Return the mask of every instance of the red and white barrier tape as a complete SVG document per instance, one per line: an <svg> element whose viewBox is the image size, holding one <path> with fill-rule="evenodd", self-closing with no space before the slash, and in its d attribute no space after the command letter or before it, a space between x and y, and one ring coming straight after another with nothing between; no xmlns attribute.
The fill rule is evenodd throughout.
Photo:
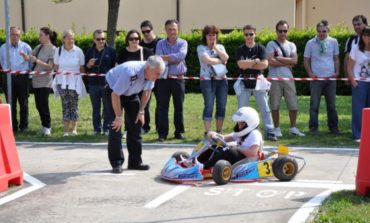
<svg viewBox="0 0 370 223"><path fill-rule="evenodd" d="M6 73L10 74L15 75L29 74L37 76L38 75L72 75L91 76L95 76L102 77L106 74L91 73L69 72L46 72L30 71L32 72L27 71L23 71L1 70L0 68L0 73ZM169 74L168 79L192 80L209 80L213 79L218 80L236 80L240 79L245 80L254 80L257 78L243 77L245 78L237 77L213 78L200 77L190 76L176 76L170 75ZM293 78L284 78L266 77L267 80L286 81L286 80L295 81L323 81L327 80L338 81L348 81L348 78ZM370 81L370 78L355 78L356 80L365 81Z"/></svg>

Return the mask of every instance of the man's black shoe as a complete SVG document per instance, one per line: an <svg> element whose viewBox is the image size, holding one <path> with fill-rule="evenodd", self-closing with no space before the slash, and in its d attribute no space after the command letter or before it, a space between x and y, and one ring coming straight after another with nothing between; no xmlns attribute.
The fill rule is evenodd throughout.
<svg viewBox="0 0 370 223"><path fill-rule="evenodd" d="M183 139L186 137L181 133L177 134L176 133L174 137L176 138L174 139Z"/></svg>
<svg viewBox="0 0 370 223"><path fill-rule="evenodd" d="M20 132L22 132L23 133L28 131L28 128L26 127L24 128L20 128Z"/></svg>
<svg viewBox="0 0 370 223"><path fill-rule="evenodd" d="M166 137L162 136L159 136L158 141L163 142L166 140Z"/></svg>
<svg viewBox="0 0 370 223"><path fill-rule="evenodd" d="M132 166L128 166L128 169L131 170L149 170L150 168L150 166L145 164L138 164L140 165Z"/></svg>
<svg viewBox="0 0 370 223"><path fill-rule="evenodd" d="M116 167L113 167L112 172L112 173L117 174L123 173L122 172L122 167L120 166Z"/></svg>
<svg viewBox="0 0 370 223"><path fill-rule="evenodd" d="M338 128L334 128L330 130L331 134L336 135L340 135L340 132Z"/></svg>

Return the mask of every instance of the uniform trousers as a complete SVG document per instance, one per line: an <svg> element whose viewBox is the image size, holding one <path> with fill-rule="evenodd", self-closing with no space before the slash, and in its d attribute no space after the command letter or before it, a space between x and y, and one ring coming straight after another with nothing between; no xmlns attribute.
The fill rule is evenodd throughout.
<svg viewBox="0 0 370 223"><path fill-rule="evenodd" d="M142 164L142 160L141 156L142 152L142 142L141 131L142 123L135 123L139 111L140 105L140 99L138 93L130 96L120 96L121 104L121 108L123 108L125 113L127 133L126 139L128 152L128 166L137 166ZM111 124L115 118L115 114L113 109L112 102L111 98L112 90L108 85L105 88L104 96L107 103L107 111L109 123L108 151L108 156L110 163L113 168L120 166L124 163L124 155L122 149L122 135L121 128L119 131L113 130Z"/></svg>

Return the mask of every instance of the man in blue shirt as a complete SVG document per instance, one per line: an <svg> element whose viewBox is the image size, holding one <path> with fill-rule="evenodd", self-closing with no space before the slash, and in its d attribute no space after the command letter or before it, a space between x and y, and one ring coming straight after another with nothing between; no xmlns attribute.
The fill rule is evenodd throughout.
<svg viewBox="0 0 370 223"><path fill-rule="evenodd" d="M121 129L123 124L122 119L123 115L122 108L126 114L127 132L126 142L129 155L128 160L128 169L143 170L148 170L149 166L142 163L141 155L142 151L141 127L145 123L144 110L150 96L154 83L161 75L166 67L161 57L157 56L150 56L146 62L142 61L130 61L122 64L112 69L107 73L106 78L107 83L104 96L107 103L107 109L110 125L108 144L108 154L110 163L113 169L113 173L122 173L122 165L124 161L124 157L122 149L122 136ZM139 98L139 93L143 91L141 98Z"/></svg>
<svg viewBox="0 0 370 223"><path fill-rule="evenodd" d="M17 131L19 128L22 133L28 129L28 107L29 85L29 73L23 74L12 75L12 103L11 107L12 123L13 131ZM3 69L9 69L13 71L29 71L31 67L29 61L24 60L23 55L29 55L32 50L30 46L26 43L20 40L21 31L19 27L14 26L10 28L10 40L11 44L10 49L10 67L6 60L7 55L6 50L6 43L1 46L0 51L0 62ZM6 78L11 74L7 74L4 80L4 88L6 95L7 101L9 101L7 93L7 82ZM17 100L20 108L20 122L18 127L17 115Z"/></svg>
<svg viewBox="0 0 370 223"><path fill-rule="evenodd" d="M171 94L173 96L174 112L174 120L175 130L174 135L176 139L183 139L184 128L183 111L183 105L185 94L185 81L182 79L187 70L185 59L188 48L188 43L184 39L178 38L178 21L173 19L165 21L165 27L167 38L159 41L156 48L156 54L161 56L167 66L166 79L157 80L157 99L158 123L157 130L158 128L159 141L164 141L167 137L169 129L168 112Z"/></svg>
<svg viewBox="0 0 370 223"><path fill-rule="evenodd" d="M88 49L85 55L85 66L86 72L91 73L103 74L107 73L110 69L114 67L116 63L116 50L106 44L105 33L99 29L94 31L93 35L94 43L92 47ZM108 118L105 106L103 99L105 80L104 76L87 76L88 86L90 98L92 106L92 114L93 126L94 130L93 135L102 134L108 135L108 131L109 127ZM101 105L103 105L103 111L101 116ZM103 124L102 126L101 119L103 115Z"/></svg>

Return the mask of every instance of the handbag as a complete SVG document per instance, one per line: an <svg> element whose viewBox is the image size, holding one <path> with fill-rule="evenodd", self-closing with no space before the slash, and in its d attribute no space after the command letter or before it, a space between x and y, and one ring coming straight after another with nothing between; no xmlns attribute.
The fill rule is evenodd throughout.
<svg viewBox="0 0 370 223"><path fill-rule="evenodd" d="M271 83L262 75L259 75L257 78L255 89L255 90L264 91L269 91L271 87Z"/></svg>
<svg viewBox="0 0 370 223"><path fill-rule="evenodd" d="M224 77L227 73L228 71L225 64L217 64L213 65L210 65L211 71L212 71L211 73L211 77Z"/></svg>

